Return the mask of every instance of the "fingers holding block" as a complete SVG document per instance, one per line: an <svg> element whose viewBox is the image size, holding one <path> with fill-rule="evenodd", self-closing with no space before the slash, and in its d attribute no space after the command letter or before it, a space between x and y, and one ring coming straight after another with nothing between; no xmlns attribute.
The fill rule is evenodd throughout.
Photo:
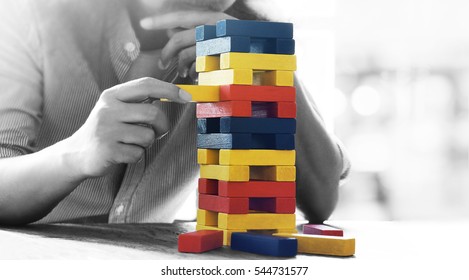
<svg viewBox="0 0 469 280"><path fill-rule="evenodd" d="M191 85L185 85L179 84L175 85L192 95L192 102L217 102L220 100L219 97L219 87L217 86L211 86Z"/></svg>
<svg viewBox="0 0 469 280"><path fill-rule="evenodd" d="M219 248L223 246L223 231L218 231L202 230L199 231L181 234L178 237L178 251L188 253L200 253L208 251Z"/></svg>

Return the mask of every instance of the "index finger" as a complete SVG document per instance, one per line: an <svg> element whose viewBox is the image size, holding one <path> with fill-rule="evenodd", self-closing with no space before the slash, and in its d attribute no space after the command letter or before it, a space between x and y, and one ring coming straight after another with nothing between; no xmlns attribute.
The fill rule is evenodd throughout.
<svg viewBox="0 0 469 280"><path fill-rule="evenodd" d="M149 77L145 77L127 82L113 87L107 91L120 101L125 102L138 102L147 99L168 99L168 100L180 103L186 103L192 100L191 95L182 89L173 84Z"/></svg>

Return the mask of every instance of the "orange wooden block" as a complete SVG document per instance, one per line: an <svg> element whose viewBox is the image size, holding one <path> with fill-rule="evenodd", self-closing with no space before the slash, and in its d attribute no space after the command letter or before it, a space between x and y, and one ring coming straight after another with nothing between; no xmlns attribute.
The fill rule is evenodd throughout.
<svg viewBox="0 0 469 280"><path fill-rule="evenodd" d="M208 194L217 195L218 193L218 181L216 180L209 179L203 178L199 178L198 181L198 189L199 193L204 194Z"/></svg>
<svg viewBox="0 0 469 280"><path fill-rule="evenodd" d="M221 101L242 100L247 101L270 102L295 102L296 98L296 91L295 87L281 86L266 86L244 85L223 85L219 87L219 97Z"/></svg>
<svg viewBox="0 0 469 280"><path fill-rule="evenodd" d="M205 118L222 117L229 116L246 117L250 117L252 113L251 102L247 101L224 101L226 102L206 103L198 103L196 109L196 114L197 118Z"/></svg>
<svg viewBox="0 0 469 280"><path fill-rule="evenodd" d="M199 203L198 207L201 209L218 212L224 213L235 214L247 214L249 211L249 198L236 198L222 197L214 195L203 194L199 194L199 199L198 203Z"/></svg>
<svg viewBox="0 0 469 280"><path fill-rule="evenodd" d="M178 237L178 252L195 253L200 253L219 248L223 246L223 231L205 230L201 230L199 231L181 234Z"/></svg>

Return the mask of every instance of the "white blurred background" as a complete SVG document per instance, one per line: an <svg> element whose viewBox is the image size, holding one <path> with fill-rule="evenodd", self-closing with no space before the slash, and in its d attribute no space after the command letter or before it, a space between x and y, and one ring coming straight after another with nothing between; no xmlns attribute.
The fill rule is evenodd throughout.
<svg viewBox="0 0 469 280"><path fill-rule="evenodd" d="M469 167L468 160L469 128L468 117L469 97L469 1L461 0L304 0L289 1L251 0L252 6L263 11L274 20L291 21L295 23L295 35L299 65L298 74L310 91L322 111L328 126L344 143L348 150L353 166L351 175L341 191L339 204L331 219L378 220L469 219Z"/></svg>

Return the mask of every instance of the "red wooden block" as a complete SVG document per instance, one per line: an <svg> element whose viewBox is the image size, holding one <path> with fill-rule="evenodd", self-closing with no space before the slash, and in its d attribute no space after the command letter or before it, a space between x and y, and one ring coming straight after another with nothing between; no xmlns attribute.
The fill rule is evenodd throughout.
<svg viewBox="0 0 469 280"><path fill-rule="evenodd" d="M303 233L306 234L322 235L337 236L343 236L343 230L337 228L322 224L307 224L303 226Z"/></svg>
<svg viewBox="0 0 469 280"><path fill-rule="evenodd" d="M249 209L258 211L274 213L291 214L295 213L296 207L296 198L249 198Z"/></svg>
<svg viewBox="0 0 469 280"><path fill-rule="evenodd" d="M223 246L223 231L211 230L201 230L199 231L181 234L178 237L178 252L195 253L200 253L219 248Z"/></svg>
<svg viewBox="0 0 469 280"><path fill-rule="evenodd" d="M198 189L199 193L204 194L208 194L217 195L218 193L218 181L216 180L209 179L203 178L199 178L198 183Z"/></svg>
<svg viewBox="0 0 469 280"><path fill-rule="evenodd" d="M249 198L233 198L216 196L216 195L199 194L198 203L200 204L198 205L200 209L208 210L218 212L233 214L247 214L249 211Z"/></svg>
<svg viewBox="0 0 469 280"><path fill-rule="evenodd" d="M268 86L246 85L221 85L220 88L220 101L239 100L251 101L270 102L277 102L281 101L286 102L295 102L296 98L296 92L295 87L279 86Z"/></svg>
<svg viewBox="0 0 469 280"><path fill-rule="evenodd" d="M277 118L296 118L297 107L295 102L277 102L279 103L275 103L276 107L276 111L275 114Z"/></svg>
<svg viewBox="0 0 469 280"><path fill-rule="evenodd" d="M249 101L222 101L224 102L206 103L198 103L196 109L196 114L197 118L213 118L229 116L244 117L250 117L252 113L251 102Z"/></svg>
<svg viewBox="0 0 469 280"><path fill-rule="evenodd" d="M222 196L231 197L287 197L294 198L296 195L296 183L294 182L261 181L236 182L228 181L218 181L218 195Z"/></svg>

